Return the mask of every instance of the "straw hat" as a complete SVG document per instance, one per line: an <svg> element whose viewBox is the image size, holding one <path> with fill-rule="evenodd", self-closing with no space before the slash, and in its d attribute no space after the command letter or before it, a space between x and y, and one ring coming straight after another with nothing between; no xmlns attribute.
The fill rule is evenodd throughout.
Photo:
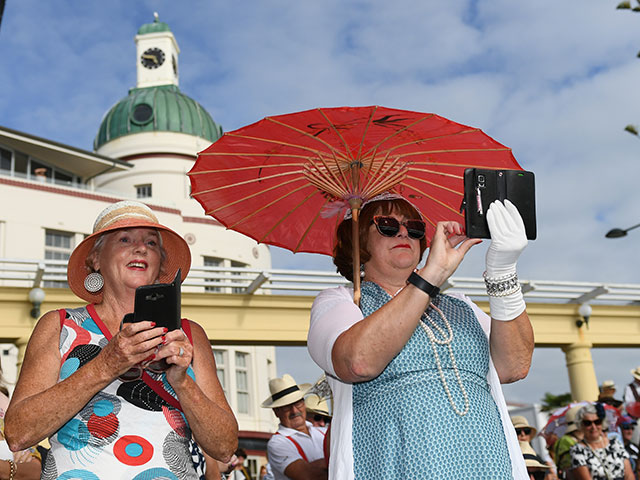
<svg viewBox="0 0 640 480"><path fill-rule="evenodd" d="M583 406L581 405L577 405L572 407L567 411L565 415L565 419L567 427L564 434L568 434L577 430L578 430L578 426L575 421L575 418L578 412Z"/></svg>
<svg viewBox="0 0 640 480"><path fill-rule="evenodd" d="M310 394L305 397L305 404L307 412L323 415L327 417L331 417L326 399L320 397L316 394Z"/></svg>
<svg viewBox="0 0 640 480"><path fill-rule="evenodd" d="M304 394L306 390L304 386L296 384L296 383L292 376L288 374L284 374L282 378L275 378L269 381L269 387L271 394L261 405L262 408L275 408L292 404L304 398Z"/></svg>
<svg viewBox="0 0 640 480"><path fill-rule="evenodd" d="M160 224L156 216L149 207L141 203L133 201L122 201L110 205L99 214L94 224L93 233L83 240L74 250L69 258L67 276L70 289L79 297L86 301L93 303L99 303L102 299L102 290L95 293L88 292L84 286L85 277L91 272L85 262L96 241L102 234L119 229L140 227L157 229L162 236L162 245L166 253L166 258L163 264L163 271L157 280L161 283L172 283L178 269L181 268L181 280L185 280L191 265L191 255L188 245L180 235L167 227Z"/></svg>
<svg viewBox="0 0 640 480"><path fill-rule="evenodd" d="M604 380L600 387L601 392L602 391L608 389L616 390L616 386L614 381L612 380Z"/></svg>
<svg viewBox="0 0 640 480"><path fill-rule="evenodd" d="M513 416L511 418L514 428L530 428L532 432L531 435L531 439L535 436L537 432L536 428L529 425L528 420L523 416Z"/></svg>
<svg viewBox="0 0 640 480"><path fill-rule="evenodd" d="M549 469L550 467L544 463L543 458L539 457L529 443L520 441L519 443L525 462L527 468L538 468Z"/></svg>
<svg viewBox="0 0 640 480"><path fill-rule="evenodd" d="M630 372L633 376L635 379L640 381L640 366L639 366L634 369L633 368Z"/></svg>

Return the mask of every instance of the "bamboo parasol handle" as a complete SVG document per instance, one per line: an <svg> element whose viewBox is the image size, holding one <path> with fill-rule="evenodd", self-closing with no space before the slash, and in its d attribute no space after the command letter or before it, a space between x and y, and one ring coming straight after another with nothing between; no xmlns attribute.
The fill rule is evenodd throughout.
<svg viewBox="0 0 640 480"><path fill-rule="evenodd" d="M360 262L359 239L359 208L352 208L352 240L353 250L352 254L353 260L353 275L354 297L354 303L359 307L361 294L360 287Z"/></svg>

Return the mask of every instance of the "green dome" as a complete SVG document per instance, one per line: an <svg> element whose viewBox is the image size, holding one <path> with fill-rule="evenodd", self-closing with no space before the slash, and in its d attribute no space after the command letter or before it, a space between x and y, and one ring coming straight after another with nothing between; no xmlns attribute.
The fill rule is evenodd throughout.
<svg viewBox="0 0 640 480"><path fill-rule="evenodd" d="M152 23L143 24L139 29L137 33L139 35L151 33L162 32L169 32L171 31L167 23L158 21L157 17Z"/></svg>
<svg viewBox="0 0 640 480"><path fill-rule="evenodd" d="M131 89L128 96L118 102L107 112L102 121L97 135L94 141L94 150L98 150L104 144L117 138L127 135L144 132L163 131L185 133L203 138L213 143L223 135L222 127L215 123L207 111L197 102L181 92L176 85L163 85L152 87Z"/></svg>

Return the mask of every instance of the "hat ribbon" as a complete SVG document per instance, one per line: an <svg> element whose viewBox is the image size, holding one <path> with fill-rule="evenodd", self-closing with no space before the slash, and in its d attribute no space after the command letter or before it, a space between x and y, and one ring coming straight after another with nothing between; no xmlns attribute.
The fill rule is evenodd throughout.
<svg viewBox="0 0 640 480"><path fill-rule="evenodd" d="M298 386L296 385L295 385L293 386L285 389L272 395L271 397L273 402L289 394L300 390Z"/></svg>

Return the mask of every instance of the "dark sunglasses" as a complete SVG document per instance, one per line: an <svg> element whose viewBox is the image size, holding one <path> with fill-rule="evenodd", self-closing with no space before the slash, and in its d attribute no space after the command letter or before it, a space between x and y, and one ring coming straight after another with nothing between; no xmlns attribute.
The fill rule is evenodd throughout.
<svg viewBox="0 0 640 480"><path fill-rule="evenodd" d="M516 428L516 434L519 435L522 433L523 433L526 435L530 435L532 431L531 428L523 427L525 428Z"/></svg>
<svg viewBox="0 0 640 480"><path fill-rule="evenodd" d="M315 419L313 420L317 422L323 420L324 420L325 423L330 423L331 419L331 417L324 417L326 416L316 414L313 418Z"/></svg>
<svg viewBox="0 0 640 480"><path fill-rule="evenodd" d="M534 480L544 480L547 474L547 472L543 471L538 471L536 472L530 472L530 476L532 476Z"/></svg>
<svg viewBox="0 0 640 480"><path fill-rule="evenodd" d="M424 239L426 226L424 221L416 219L412 219L401 222L395 218L390 216L374 216L371 223L376 225L377 230L382 236L389 237L393 237L397 235L400 230L400 226L403 225L407 230L408 236L413 239Z"/></svg>
<svg viewBox="0 0 640 480"><path fill-rule="evenodd" d="M624 430L633 430L635 427L635 425L629 424L624 424L626 425L621 425L621 429Z"/></svg>
<svg viewBox="0 0 640 480"><path fill-rule="evenodd" d="M602 420L601 419L597 419L592 421L590 420L582 420L582 426L584 427L588 427L592 425L600 426L602 424Z"/></svg>

